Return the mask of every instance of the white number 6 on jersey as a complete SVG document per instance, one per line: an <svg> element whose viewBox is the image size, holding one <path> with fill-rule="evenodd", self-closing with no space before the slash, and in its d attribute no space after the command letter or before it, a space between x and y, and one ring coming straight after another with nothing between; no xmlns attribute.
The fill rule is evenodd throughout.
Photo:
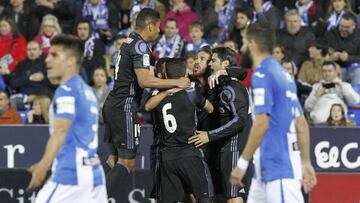
<svg viewBox="0 0 360 203"><path fill-rule="evenodd" d="M170 103L168 103L163 106L162 111L164 122L166 130L170 133L174 133L176 131L177 127L177 125L175 117L171 114L167 114L167 110L171 109L172 108L172 104Z"/></svg>

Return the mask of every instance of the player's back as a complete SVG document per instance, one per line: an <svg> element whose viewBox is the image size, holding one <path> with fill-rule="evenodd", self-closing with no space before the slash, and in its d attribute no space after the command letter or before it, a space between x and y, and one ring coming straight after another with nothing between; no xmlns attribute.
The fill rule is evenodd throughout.
<svg viewBox="0 0 360 203"><path fill-rule="evenodd" d="M297 142L295 126L295 119L302 111L296 95L296 87L292 78L272 56L264 60L254 72L252 79L252 92L254 96L255 114L267 113L270 117L269 127L260 146L260 169L258 164L257 173L258 177L261 176L262 180L267 181L282 178L292 178L301 179L301 170L300 153L297 146Z"/></svg>
<svg viewBox="0 0 360 203"><path fill-rule="evenodd" d="M50 111L50 132L52 135L54 118L59 118L71 120L72 124L69 130L68 130L66 139L57 156L53 165L53 181L61 184L80 185L98 185L104 183L102 170L100 167L96 153L98 145L98 126L99 106L93 92L89 86L83 81L81 77L77 75L68 80L65 84L59 86L55 93Z"/></svg>
<svg viewBox="0 0 360 203"><path fill-rule="evenodd" d="M138 84L136 75L134 69L137 68L148 68L150 65L149 57L150 49L146 43L141 37L140 35L133 31L125 41L120 48L118 54L115 64L115 75L114 77L115 81L113 89L109 94L107 99L111 101L114 106L119 108L125 112L133 111L138 111L138 107L140 103L141 97L143 90Z"/></svg>
<svg viewBox="0 0 360 203"><path fill-rule="evenodd" d="M160 104L155 109L158 120L163 121L159 123L159 128L163 143L162 156L163 159L176 159L183 156L190 156L199 155L199 150L195 148L193 144L188 144L188 138L194 135L196 128L197 124L196 111L196 93L194 88L190 88L188 89L179 91L170 96L169 96L162 100Z"/></svg>

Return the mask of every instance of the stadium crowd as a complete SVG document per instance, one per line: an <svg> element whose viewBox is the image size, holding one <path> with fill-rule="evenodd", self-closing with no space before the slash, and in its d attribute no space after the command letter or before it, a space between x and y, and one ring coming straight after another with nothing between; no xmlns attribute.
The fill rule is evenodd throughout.
<svg viewBox="0 0 360 203"><path fill-rule="evenodd" d="M158 0L0 0L0 87L1 91L0 124L44 124L48 122L47 113L55 88L46 78L46 66L45 59L49 49L51 39L61 33L71 33L77 35L84 44L84 58L81 69L81 75L86 82L92 86L100 104L104 103L106 97L112 87L117 51L126 38L135 29L135 19L142 8L148 7L156 9L160 14L162 20L160 26L162 33L159 39L151 44L152 48L151 64L154 66L158 60L165 57L172 58L183 57L186 61L189 75L193 74L195 64L200 62L196 55L203 46L214 48L221 46L229 47L237 52L237 64L248 71L248 75L243 82L249 87L252 64L247 61L241 49L245 32L248 26L256 22L268 22L276 33L277 45L273 53L277 60L286 68L296 81L298 89L298 96L304 106L309 123L316 125L332 125L353 126L354 122L350 121L347 117L348 108L356 108L360 101L360 97L357 91L360 86L360 34L358 27L360 16L360 0L291 0L287 1L273 0L173 0L167 1ZM150 116L142 109L143 124L150 123ZM19 114L22 119L18 119Z"/></svg>

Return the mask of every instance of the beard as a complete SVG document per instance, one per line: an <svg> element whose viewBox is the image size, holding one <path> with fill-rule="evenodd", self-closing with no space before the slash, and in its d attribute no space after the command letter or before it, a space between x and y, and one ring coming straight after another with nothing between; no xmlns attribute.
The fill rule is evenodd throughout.
<svg viewBox="0 0 360 203"><path fill-rule="evenodd" d="M247 50L242 54L241 61L241 67L246 68L251 68L253 64L253 62L249 49L245 49Z"/></svg>

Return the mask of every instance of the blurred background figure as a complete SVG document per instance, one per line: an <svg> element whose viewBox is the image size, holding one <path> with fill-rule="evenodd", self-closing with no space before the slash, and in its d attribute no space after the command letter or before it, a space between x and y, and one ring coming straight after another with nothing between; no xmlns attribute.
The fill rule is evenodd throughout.
<svg viewBox="0 0 360 203"><path fill-rule="evenodd" d="M11 104L8 98L8 96L6 92L2 90L0 90L0 125L7 124L22 124L22 120L20 116L15 110Z"/></svg>
<svg viewBox="0 0 360 203"><path fill-rule="evenodd" d="M41 45L42 53L45 56L47 56L51 43L50 45L51 38L52 39L57 35L62 33L62 30L59 24L57 17L51 14L48 14L44 16L41 23L39 35L38 35L33 39L36 41Z"/></svg>
<svg viewBox="0 0 360 203"><path fill-rule="evenodd" d="M49 97L47 96L35 96L32 103L32 108L27 114L27 119L26 123L29 124L48 124L49 122L49 109L51 102Z"/></svg>
<svg viewBox="0 0 360 203"><path fill-rule="evenodd" d="M355 122L347 119L345 109L343 105L341 104L333 104L331 107L329 116L326 123L328 125L326 126L341 127L355 127Z"/></svg>
<svg viewBox="0 0 360 203"><path fill-rule="evenodd" d="M104 122L102 115L102 109L105 101L110 91L111 90L107 84L108 77L107 72L104 68L100 67L98 67L94 70L93 75L93 83L94 81L92 88L93 92L94 92L100 106L101 112L100 110L99 117L99 121L102 125Z"/></svg>

